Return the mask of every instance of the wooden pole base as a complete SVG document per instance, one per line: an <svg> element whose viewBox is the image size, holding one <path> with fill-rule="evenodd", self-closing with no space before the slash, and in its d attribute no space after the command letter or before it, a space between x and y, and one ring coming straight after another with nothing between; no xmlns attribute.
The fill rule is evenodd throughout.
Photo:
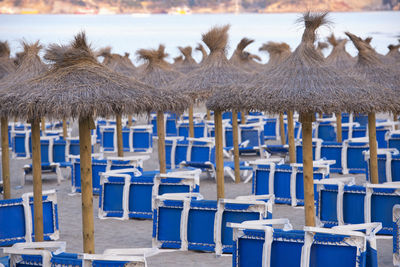
<svg viewBox="0 0 400 267"><path fill-rule="evenodd" d="M206 118L207 120L211 120L211 111L207 109L206 114Z"/></svg>
<svg viewBox="0 0 400 267"><path fill-rule="evenodd" d="M158 153L160 169L160 173L166 173L166 169L165 140L164 113L158 110L157 115L157 125L158 145Z"/></svg>
<svg viewBox="0 0 400 267"><path fill-rule="evenodd" d="M42 180L41 173L42 175L41 164L41 158L40 135L40 119L34 119L31 123L31 131L32 153L33 182L34 207L34 228L35 242L39 242L43 241L43 217L42 194Z"/></svg>
<svg viewBox="0 0 400 267"><path fill-rule="evenodd" d="M370 156L369 168L370 174L370 179L371 183L375 184L379 184L378 173L377 153L377 149L376 128L376 123L375 112L372 112L368 114L368 125Z"/></svg>
<svg viewBox="0 0 400 267"><path fill-rule="evenodd" d="M116 117L116 125L117 149L117 153L118 157L122 157L124 156L123 145L122 128L122 116L121 114L117 114Z"/></svg>
<svg viewBox="0 0 400 267"><path fill-rule="evenodd" d="M88 253L91 254L95 253L94 236L94 227L93 204L92 170L91 151L91 117L79 118L79 127L80 149L81 177L81 192L82 202L82 219L83 241L83 247L84 253Z"/></svg>
<svg viewBox="0 0 400 267"><path fill-rule="evenodd" d="M8 120L6 117L2 117L1 120L1 137L2 159L2 169L3 191L3 198L6 199L10 199L11 197L10 176L9 155L9 151L8 132Z"/></svg>
<svg viewBox="0 0 400 267"><path fill-rule="evenodd" d="M193 106L192 104L189 108L189 137L193 138L194 136L194 127L193 110Z"/></svg>
<svg viewBox="0 0 400 267"><path fill-rule="evenodd" d="M239 148L239 136L238 130L239 132L238 125L238 120L237 111L232 111L232 133L233 139L234 159L234 169L235 179L235 183L240 183L241 179L240 178L240 167Z"/></svg>
<svg viewBox="0 0 400 267"><path fill-rule="evenodd" d="M215 149L216 167L217 189L217 199L224 198L224 170L223 153L222 122L222 116L221 111L214 111L215 134Z"/></svg>
<svg viewBox="0 0 400 267"><path fill-rule="evenodd" d="M289 152L289 157L290 163L296 163L295 141L294 134L294 126L293 113L292 111L288 111L287 113L288 119L288 134Z"/></svg>
<svg viewBox="0 0 400 267"><path fill-rule="evenodd" d="M338 143L342 143L342 117L341 113L337 113L335 114L336 118L336 125L337 125L336 129L337 141Z"/></svg>
<svg viewBox="0 0 400 267"><path fill-rule="evenodd" d="M314 194L313 171L313 164L312 141L312 120L313 122L312 114L306 113L308 114L302 114L301 118L302 126L303 153L303 167L304 189L304 195L305 199L304 203L305 213L305 226L315 226L315 215Z"/></svg>

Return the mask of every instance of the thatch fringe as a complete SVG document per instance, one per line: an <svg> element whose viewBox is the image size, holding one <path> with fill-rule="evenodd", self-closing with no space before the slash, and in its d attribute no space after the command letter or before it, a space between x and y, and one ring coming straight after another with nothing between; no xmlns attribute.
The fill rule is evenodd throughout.
<svg viewBox="0 0 400 267"><path fill-rule="evenodd" d="M229 61L234 65L243 68L247 71L251 72L255 71L259 71L262 65L254 61L253 59L257 58L261 60L258 56L250 54L250 53L243 50L249 45L254 42L254 40L247 38L242 38L240 42L238 44L236 48Z"/></svg>
<svg viewBox="0 0 400 267"><path fill-rule="evenodd" d="M324 25L328 25L330 22L327 17L328 13L329 12L317 13L312 13L309 11L305 13L304 13L302 18L300 18L297 22L304 23L305 27L305 30L303 34L302 40L314 43L316 38L315 33L316 30L320 27Z"/></svg>
<svg viewBox="0 0 400 267"><path fill-rule="evenodd" d="M329 43L334 47L338 45L338 41L335 36L333 32L327 39L328 43Z"/></svg>
<svg viewBox="0 0 400 267"><path fill-rule="evenodd" d="M205 34L202 35L202 41L207 45L210 50L210 53L212 53L219 50L223 51L225 54L226 50L228 41L228 30L230 29L230 25L227 25L223 26L216 26L214 27Z"/></svg>
<svg viewBox="0 0 400 267"><path fill-rule="evenodd" d="M198 66L197 62L193 59L192 54L192 47L188 46L186 47L178 47L179 51L180 50L184 57L184 59L181 63L181 64L177 66L177 70L183 73L188 73L194 70L194 69L198 68Z"/></svg>

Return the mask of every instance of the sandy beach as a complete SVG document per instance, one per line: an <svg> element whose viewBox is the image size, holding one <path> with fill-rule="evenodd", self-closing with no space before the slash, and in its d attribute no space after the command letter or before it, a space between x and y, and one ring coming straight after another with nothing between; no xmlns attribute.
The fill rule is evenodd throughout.
<svg viewBox="0 0 400 267"><path fill-rule="evenodd" d="M109 248L151 248L152 220L135 220L123 221L111 219L101 220L97 217L99 196L94 196L95 238L95 245L96 253L100 253ZM67 241L67 252L82 252L83 248L82 240L81 203L81 198L80 194L71 195L71 181L68 177L58 186L54 175L43 175L43 190L57 189L58 211L60 234L60 241ZM177 251L173 252L163 253L147 258L148 267L159 266L171 267L176 266L232 266L232 255L225 255L218 257L213 253L189 251ZM20 183L20 178L23 172L22 168L24 164L29 164L31 160L19 160L11 159L10 164L11 172L12 198L20 197L23 193L32 191L32 178L28 176L25 186L19 189L15 189ZM301 229L304 224L304 209L300 207L294 208L287 205L281 205L275 204L273 212L273 218L289 218L294 228ZM379 266L392 266L392 238L385 237L384 239L379 238L378 245ZM251 183L235 184L229 177L225 177L225 193L227 198L233 198L237 196L251 194ZM216 185L215 180L203 175L200 182L200 193L207 199L216 199ZM153 142L154 148L150 159L144 163L144 170L153 170L158 167L157 158L157 143ZM362 175L357 175L357 182L361 183L366 178ZM69 176L68 172L64 172L65 177Z"/></svg>

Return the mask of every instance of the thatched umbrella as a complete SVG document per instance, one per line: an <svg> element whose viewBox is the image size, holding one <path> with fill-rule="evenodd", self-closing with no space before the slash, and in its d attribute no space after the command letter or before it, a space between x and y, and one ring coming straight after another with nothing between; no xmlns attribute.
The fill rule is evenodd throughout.
<svg viewBox="0 0 400 267"><path fill-rule="evenodd" d="M31 44L23 42L22 44L24 49L21 55L22 60L17 70L1 80L0 87L4 92L9 87L17 83L29 80L47 71L47 67L41 60L38 54L42 47L38 42ZM2 116L1 119L2 153L2 167L3 179L8 180L8 182L10 178L8 146L8 116ZM41 202L41 179L39 173L39 177L35 176L33 178L39 178L34 180L34 192L39 193ZM35 207L38 212L35 212L35 223L42 210L41 207ZM39 240L43 240L43 231L39 231L37 236ZM35 197L39 197L36 193ZM40 148L34 147L40 150ZM6 189L10 191L10 188ZM36 226L35 228L35 234L36 232Z"/></svg>
<svg viewBox="0 0 400 267"><path fill-rule="evenodd" d="M333 48L330 54L326 59L327 63L340 69L344 71L351 69L356 63L355 59L347 52L345 47L347 42L347 39L336 39L333 33L327 39L329 43L333 46ZM342 132L341 113L335 113L337 129L336 133L337 137L337 142L342 143Z"/></svg>
<svg viewBox="0 0 400 267"><path fill-rule="evenodd" d="M330 113L343 111L364 112L373 112L377 110L386 110L397 107L389 97L393 97L393 92L379 86L351 76L326 64L325 60L316 51L313 44L315 40L315 31L322 25L326 23L326 14L314 14L306 13L303 18L305 25L302 41L296 49L284 62L273 69L261 84L251 85L248 90L228 90L228 95L221 92L208 100L207 107L215 109L219 108L222 110L232 108L245 107L249 109L264 110L270 112L277 113L290 110L299 112L302 125L303 149L303 162L306 226L315 226L315 215L313 173L312 140L312 127L313 115L317 112L326 112Z"/></svg>
<svg viewBox="0 0 400 267"><path fill-rule="evenodd" d="M283 62L291 53L290 46L284 42L280 43L274 42L269 42L262 45L259 49L259 51L267 51L269 54L269 60L266 66L268 71L272 69ZM289 158L291 163L295 163L296 159L294 139L294 128L293 113L290 111L287 112L288 118L288 130L289 152ZM285 137L283 113L279 113L280 136L282 146L286 143Z"/></svg>
<svg viewBox="0 0 400 267"><path fill-rule="evenodd" d="M324 57L323 53L322 51L327 48L329 47L328 43L324 42L318 42L317 46L317 50L316 48L318 54L323 57Z"/></svg>
<svg viewBox="0 0 400 267"><path fill-rule="evenodd" d="M226 57L226 50L228 39L228 35L229 25L221 27L215 27L205 34L202 35L202 41L207 45L210 50L210 54L208 56L198 69L193 71L186 76L175 81L170 88L175 88L179 91L188 95L195 101L203 101L213 94L213 92L219 86L226 86L234 84L239 84L248 78L249 74L237 67L231 64ZM215 126L216 159L217 171L217 198L224 198L224 181L223 158L222 133L222 115L220 110L215 110L214 116ZM240 182L238 146L237 113L236 110L232 112L232 120L235 161L235 172L236 182Z"/></svg>
<svg viewBox="0 0 400 267"><path fill-rule="evenodd" d="M194 49L201 52L202 54L202 58L200 62L200 64L202 64L208 56L207 52L203 46L202 44L198 44L198 46Z"/></svg>
<svg viewBox="0 0 400 267"><path fill-rule="evenodd" d="M174 61L172 65L176 67L180 65L181 63L182 65L183 60L183 56L181 55L173 58Z"/></svg>
<svg viewBox="0 0 400 267"><path fill-rule="evenodd" d="M400 63L400 51L399 53L400 44L394 45L392 45L392 44L388 46L389 51L385 56L385 62L389 64L395 65Z"/></svg>
<svg viewBox="0 0 400 267"><path fill-rule="evenodd" d="M182 73L186 74L190 72L199 67L199 66L192 56L192 47L188 46L184 47L178 47L184 58L180 65L177 66L177 70Z"/></svg>
<svg viewBox="0 0 400 267"><path fill-rule="evenodd" d="M162 53L160 49L156 50L151 50L141 49L137 51L138 57L143 60L147 61L147 66L142 75L143 76L138 77L139 80L156 88L162 91L164 91L171 82L182 76L181 72L174 71L168 63L164 59L168 54ZM164 112L163 110L157 110L157 124L158 146L158 152L160 169L160 173L166 173L165 146ZM182 97L176 93L175 97Z"/></svg>
<svg viewBox="0 0 400 267"><path fill-rule="evenodd" d="M256 59L261 60L258 56L251 54L243 50L247 47L247 46L254 42L254 39L242 38L240 42L238 44L229 61L234 65L241 68L244 68L246 71L251 72L259 71L262 66L263 65L257 62L253 60Z"/></svg>
<svg viewBox="0 0 400 267"><path fill-rule="evenodd" d="M9 158L8 135L8 122L7 118L1 118L1 131L2 153L2 164L3 192L3 198L7 199L11 198L10 180L9 163ZM0 42L0 83L11 74L15 72L15 66L10 58L10 50L7 42Z"/></svg>
<svg viewBox="0 0 400 267"><path fill-rule="evenodd" d="M49 118L79 118L80 152L82 188L82 212L84 253L94 253L94 240L92 190L91 139L90 130L94 128L93 115L106 116L118 114L130 114L142 112L148 112L154 109L170 108L169 103L161 102L162 98L153 88L137 81L121 75L98 63L93 52L87 43L85 33L79 33L69 46L51 45L46 53L45 58L53 63L50 70L36 78L13 85L4 93L0 95L0 105L2 109L2 116L13 116L28 120L32 122L33 165L34 173L40 173L40 149L39 126L40 118L45 116Z"/></svg>
<svg viewBox="0 0 400 267"><path fill-rule="evenodd" d="M354 35L346 31L346 34L351 40L359 52L357 62L354 66L353 71L354 74L359 75L364 79L378 84L384 87L395 91L397 95L393 97L393 101L400 103L400 71L390 66L388 66L381 61L382 57L371 47L369 43ZM368 127L370 151L370 175L372 183L379 183L378 177L377 160L376 129L375 112L368 113ZM397 115L395 115L393 119L397 120ZM399 110L392 109L392 111L397 111L398 113Z"/></svg>
<svg viewBox="0 0 400 267"><path fill-rule="evenodd" d="M98 56L102 56L104 58L103 63L112 70L122 75L129 77L135 77L137 74L134 66L130 60L126 55L124 56L118 55L120 54L111 53L111 47L107 47L102 49L98 52ZM124 153L123 150L122 125L122 115L117 113L116 118L116 126L117 148L117 155L122 158ZM129 113L128 118L128 126L132 126L132 117Z"/></svg>

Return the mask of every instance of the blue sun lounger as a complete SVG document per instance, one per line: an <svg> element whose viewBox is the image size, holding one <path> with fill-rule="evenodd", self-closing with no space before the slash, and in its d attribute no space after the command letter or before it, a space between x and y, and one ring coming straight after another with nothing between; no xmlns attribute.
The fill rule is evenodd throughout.
<svg viewBox="0 0 400 267"><path fill-rule="evenodd" d="M64 179L60 168L60 163L54 162L53 158L54 148L54 143L58 136L47 136L45 137L41 137L40 143L41 155L41 168L43 174L55 174L57 178L57 183L60 184L63 179ZM33 174L32 164L26 164L23 168L23 175L21 178L21 187L25 184L26 177Z"/></svg>
<svg viewBox="0 0 400 267"><path fill-rule="evenodd" d="M181 162L179 166L185 167L198 168L208 173L212 177L216 177L215 149L215 144L213 138L187 138L188 143L187 152L187 156L186 160ZM246 181L252 174L252 169L245 160L239 163L240 167L239 167ZM224 171L235 181L234 168L234 161L224 161Z"/></svg>
<svg viewBox="0 0 400 267"><path fill-rule="evenodd" d="M391 182L395 182L400 181L400 154L398 150L393 148L388 148L384 149L378 149L378 177L379 183ZM369 171L370 165L369 161L370 157L370 153L369 150L364 152L365 160L367 163L366 178L370 183L370 175Z"/></svg>
<svg viewBox="0 0 400 267"><path fill-rule="evenodd" d="M23 267L33 266L52 267L50 266L67 267L88 267L103 266L114 267L135 266L146 267L147 265L145 254L139 249L130 249L129 254L124 251L126 250L118 249L106 250L103 254L65 253L66 246L66 242L33 242L31 243L20 243L8 248L3 248L2 252L8 256L9 260L9 266L25 266ZM112 253L108 253L108 251L112 251Z"/></svg>
<svg viewBox="0 0 400 267"><path fill-rule="evenodd" d="M103 159L101 154L92 154L92 178L93 194L99 194L101 186L100 183L100 177L102 172L113 170L129 168L136 168L140 171L144 170L143 169L143 161L144 161L150 158L148 155L133 156L119 157L108 157L105 159ZM72 186L72 193L81 193L81 179L80 160L78 155L73 162L73 172L71 180Z"/></svg>
<svg viewBox="0 0 400 267"><path fill-rule="evenodd" d="M124 127L122 131L123 139L123 150L126 151L133 152L152 153L152 125L136 125L138 126ZM101 143L100 152L116 152L117 147L116 130L116 126L100 126L101 139Z"/></svg>
<svg viewBox="0 0 400 267"><path fill-rule="evenodd" d="M197 138L207 137L206 130L206 124L202 121L195 121L194 124L194 137ZM178 136L189 137L189 122L185 120L181 120L177 122L177 134Z"/></svg>
<svg viewBox="0 0 400 267"><path fill-rule="evenodd" d="M195 250L215 252L218 255L225 253L232 253L233 249L232 230L226 226L228 222L234 222L238 223L248 220L255 220L272 218L273 195L254 197L256 196L240 197L236 199L205 200L198 194L166 194L156 197L154 202L153 231L153 246L160 248L168 248L184 250Z"/></svg>
<svg viewBox="0 0 400 267"><path fill-rule="evenodd" d="M313 227L305 227L304 230L293 230L291 225L287 219L273 219L271 220L247 221L240 223L229 223L229 227L233 227L234 249L232 260L232 266L237 267L278 267L282 266L299 267L332 267L338 266L353 267L369 266L377 267L376 246L375 233L379 228L380 224L362 225L358 225L352 228L332 229L328 229ZM283 228L274 228L281 224Z"/></svg>
<svg viewBox="0 0 400 267"><path fill-rule="evenodd" d="M152 202L155 196L161 195L165 193L184 193L199 192L200 170L188 171L173 171L166 174L160 174L156 172L141 172L136 169L121 169L102 173L101 178L101 190L99 204L99 218L115 218L125 220L130 218L151 219L153 214L152 206Z"/></svg>
<svg viewBox="0 0 400 267"><path fill-rule="evenodd" d="M274 194L275 198L275 202L281 204L289 204L293 206L304 205L303 169L302 164L277 164L272 162L265 164L257 164L257 161L252 164L254 167L253 176L252 193L255 195ZM329 165L334 162L320 160L322 161L314 161L314 170L313 172L314 180L317 180L329 178Z"/></svg>
<svg viewBox="0 0 400 267"><path fill-rule="evenodd" d="M317 215L318 219L324 227L330 227L338 225L378 222L382 223L382 230L379 231L379 234L388 235L393 235L392 210L394 205L400 204L400 183L366 184L362 186L358 185L354 185L350 182L346 181L341 181L335 182L334 179L316 181L317 187Z"/></svg>
<svg viewBox="0 0 400 267"><path fill-rule="evenodd" d="M395 130L397 131L391 131L386 133L385 140L387 141L388 147L389 148L395 148L400 151L400 130Z"/></svg>
<svg viewBox="0 0 400 267"><path fill-rule="evenodd" d="M8 246L20 242L31 242L34 238L33 211L33 193L24 193L21 198L4 200L0 200L0 218L4 218L0 220L0 246ZM43 212L44 240L57 240L59 237L57 200L55 190L43 191ZM12 218L12 220L4 219L5 218Z"/></svg>
<svg viewBox="0 0 400 267"><path fill-rule="evenodd" d="M393 265L397 267L399 267L400 265L400 205L394 205L393 208Z"/></svg>

